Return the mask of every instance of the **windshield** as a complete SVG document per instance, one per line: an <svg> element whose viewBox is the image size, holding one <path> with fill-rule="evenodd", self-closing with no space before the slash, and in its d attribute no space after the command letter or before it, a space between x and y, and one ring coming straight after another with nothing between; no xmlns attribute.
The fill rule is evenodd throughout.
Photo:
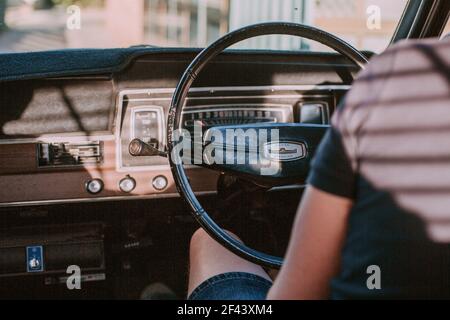
<svg viewBox="0 0 450 320"><path fill-rule="evenodd" d="M213 0L21 0L0 0L0 52L21 52L60 49L65 48L98 48L127 47L137 45L148 45L166 47L203 47L230 31L243 26L259 22L274 21L285 21L302 23L320 28L330 32L349 42L357 48L377 52L383 51L388 45L408 0ZM328 49L316 43L293 37L281 36L265 36L248 40L235 46L235 48L289 50L307 50L322 51Z"/></svg>

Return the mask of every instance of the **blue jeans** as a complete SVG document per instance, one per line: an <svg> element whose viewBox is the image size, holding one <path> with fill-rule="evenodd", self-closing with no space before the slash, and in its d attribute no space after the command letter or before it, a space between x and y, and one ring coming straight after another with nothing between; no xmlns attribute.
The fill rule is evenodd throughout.
<svg viewBox="0 0 450 320"><path fill-rule="evenodd" d="M219 274L205 281L194 290L188 298L190 300L264 300L272 284L272 282L260 276L248 273L240 272L231 272L229 273Z"/></svg>

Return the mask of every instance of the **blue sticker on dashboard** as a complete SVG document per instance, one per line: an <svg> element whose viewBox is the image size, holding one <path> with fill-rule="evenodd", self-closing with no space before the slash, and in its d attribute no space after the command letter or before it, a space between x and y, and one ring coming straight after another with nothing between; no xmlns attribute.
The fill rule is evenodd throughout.
<svg viewBox="0 0 450 320"><path fill-rule="evenodd" d="M43 247L41 246L30 246L26 248L27 268L27 272L42 272L44 269L43 251Z"/></svg>

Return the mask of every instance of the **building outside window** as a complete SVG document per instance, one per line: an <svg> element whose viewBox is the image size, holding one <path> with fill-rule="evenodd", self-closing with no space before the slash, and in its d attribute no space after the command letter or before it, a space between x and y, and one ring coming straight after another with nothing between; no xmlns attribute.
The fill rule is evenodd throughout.
<svg viewBox="0 0 450 320"><path fill-rule="evenodd" d="M168 47L203 47L230 31L246 25L269 21L286 21L307 24L330 32L346 40L359 49L381 52L386 48L406 5L407 0L219 0L18 0L0 0L0 52L9 52L88 47L96 48L125 47L139 45L148 45ZM266 36L251 39L235 45L235 48L287 50L330 50L318 44L301 38L282 36ZM70 29L65 25L70 14L67 10L72 4L80 7L80 28Z"/></svg>
<svg viewBox="0 0 450 320"><path fill-rule="evenodd" d="M230 1L228 0L158 0L149 0L145 2L144 18L145 22L145 36L149 43L161 46L194 46L203 47L216 39L229 30L229 20L228 22Z"/></svg>

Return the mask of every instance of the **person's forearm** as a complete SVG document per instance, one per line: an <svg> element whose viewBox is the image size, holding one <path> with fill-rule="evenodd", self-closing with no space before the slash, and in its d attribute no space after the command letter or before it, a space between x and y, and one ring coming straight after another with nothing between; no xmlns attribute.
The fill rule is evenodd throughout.
<svg viewBox="0 0 450 320"><path fill-rule="evenodd" d="M329 295L330 280L338 273L340 265L340 257L342 245L345 238L348 216L352 203L349 199L338 197L321 191L312 187L308 187L303 198L295 220L284 264L274 284L267 297L269 299L326 299Z"/></svg>

